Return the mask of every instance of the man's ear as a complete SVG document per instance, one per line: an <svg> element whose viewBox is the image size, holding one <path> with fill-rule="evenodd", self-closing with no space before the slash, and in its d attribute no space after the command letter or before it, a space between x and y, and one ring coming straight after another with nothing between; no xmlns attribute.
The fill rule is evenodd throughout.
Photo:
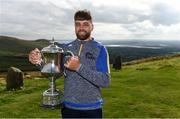
<svg viewBox="0 0 180 119"><path fill-rule="evenodd" d="M93 23L92 26L91 31L93 31L94 27Z"/></svg>

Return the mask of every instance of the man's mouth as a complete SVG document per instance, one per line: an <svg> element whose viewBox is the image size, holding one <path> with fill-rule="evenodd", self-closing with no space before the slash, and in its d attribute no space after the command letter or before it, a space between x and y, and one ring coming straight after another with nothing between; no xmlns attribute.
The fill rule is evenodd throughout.
<svg viewBox="0 0 180 119"><path fill-rule="evenodd" d="M83 31L77 33L81 36L83 36L87 34L87 33Z"/></svg>
<svg viewBox="0 0 180 119"><path fill-rule="evenodd" d="M84 30L79 30L78 33L88 33Z"/></svg>

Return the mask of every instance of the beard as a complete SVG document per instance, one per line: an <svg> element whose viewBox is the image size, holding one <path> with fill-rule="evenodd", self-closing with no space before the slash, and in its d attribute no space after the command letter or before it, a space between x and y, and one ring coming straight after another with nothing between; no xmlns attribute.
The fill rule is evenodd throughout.
<svg viewBox="0 0 180 119"><path fill-rule="evenodd" d="M84 30L80 30L77 32L76 33L77 38L81 40L85 40L90 37L91 33L92 32L88 32ZM81 32L85 32L83 34L79 33Z"/></svg>

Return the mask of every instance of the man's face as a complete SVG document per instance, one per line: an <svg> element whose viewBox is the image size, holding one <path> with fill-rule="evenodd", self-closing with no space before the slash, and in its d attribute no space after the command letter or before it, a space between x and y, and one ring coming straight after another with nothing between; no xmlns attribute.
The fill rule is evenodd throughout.
<svg viewBox="0 0 180 119"><path fill-rule="evenodd" d="M77 38L81 40L85 40L90 38L91 32L93 30L93 26L91 21L89 20L76 20L75 23L75 30Z"/></svg>

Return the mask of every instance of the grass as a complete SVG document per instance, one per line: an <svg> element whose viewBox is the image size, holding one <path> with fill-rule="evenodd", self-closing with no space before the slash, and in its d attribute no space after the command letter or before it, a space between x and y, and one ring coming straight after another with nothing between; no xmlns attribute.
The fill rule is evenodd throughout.
<svg viewBox="0 0 180 119"><path fill-rule="evenodd" d="M0 97L0 117L6 118L10 118L14 117L19 118L29 118L42 117L40 118L49 117L59 117L60 114L58 110L43 109L39 107L40 103L41 97L42 92L47 89L48 85L48 80L46 79L37 79L33 80L25 80L24 83L25 85L23 90L13 91L6 91L1 88ZM62 88L63 87L62 84L63 84L62 79L61 81L57 81L58 87L58 88ZM5 88L4 82L3 84L1 80L1 86Z"/></svg>
<svg viewBox="0 0 180 119"><path fill-rule="evenodd" d="M103 110L104 112L104 117L110 117L117 118L115 117L124 118L133 118L131 117L140 118L176 118L180 117L180 58L174 58L172 59L167 59L139 64L124 66L122 70L117 70L111 69L111 82L110 87L102 90L102 94L105 102ZM9 92L4 90L5 86L4 80L0 80L0 117L4 117L8 118L13 117L18 118L22 117L23 118L37 117L44 118L42 117L51 118L56 118L60 117L60 110L56 109L57 110L44 109L40 108L39 105L41 98L41 93L47 88L48 84L48 79L35 79L33 80L24 80L25 85L23 90ZM56 80L59 89L63 89L63 80Z"/></svg>
<svg viewBox="0 0 180 119"><path fill-rule="evenodd" d="M105 107L105 117L134 117L138 118L145 117L180 117L180 58L174 58L176 59L158 61L133 65L124 67L123 70L119 71L112 70L112 76L111 87L108 89L104 89L103 93L106 102Z"/></svg>

